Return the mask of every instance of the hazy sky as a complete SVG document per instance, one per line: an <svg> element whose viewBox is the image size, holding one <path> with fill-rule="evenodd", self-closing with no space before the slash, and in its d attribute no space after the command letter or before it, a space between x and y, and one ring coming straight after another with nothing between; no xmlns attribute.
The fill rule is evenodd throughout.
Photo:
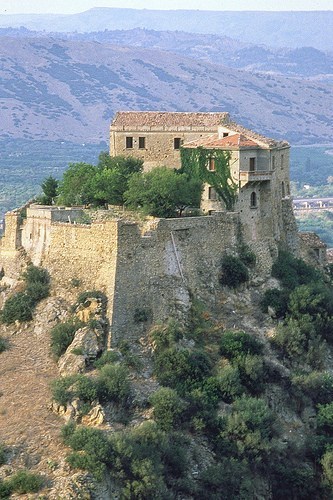
<svg viewBox="0 0 333 500"><path fill-rule="evenodd" d="M276 10L333 10L333 0L228 0L208 0L204 1L200 0L0 0L0 14L37 13L62 13L66 14L82 12L93 7L114 7L146 9L188 9L211 10Z"/></svg>

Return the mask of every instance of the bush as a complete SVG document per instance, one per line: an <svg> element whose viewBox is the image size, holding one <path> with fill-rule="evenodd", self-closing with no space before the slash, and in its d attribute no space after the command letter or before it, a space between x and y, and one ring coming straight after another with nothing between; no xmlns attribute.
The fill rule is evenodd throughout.
<svg viewBox="0 0 333 500"><path fill-rule="evenodd" d="M67 459L68 463L74 468L86 469L93 473L97 479L102 479L105 466L109 464L111 459L111 446L109 441L102 430L85 427L76 427L75 424L67 424L62 430L62 435L64 443L72 448L77 453L72 453Z"/></svg>
<svg viewBox="0 0 333 500"><path fill-rule="evenodd" d="M327 404L332 402L333 398L333 375L328 372L322 372L314 371L307 375L297 375L292 378L293 385L298 387L302 389L304 393L312 399L315 404Z"/></svg>
<svg viewBox="0 0 333 500"><path fill-rule="evenodd" d="M76 332L82 325L82 323L78 321L68 321L63 323L60 323L52 328L50 333L51 339L51 349L52 353L55 357L57 359L64 353L73 340Z"/></svg>
<svg viewBox="0 0 333 500"><path fill-rule="evenodd" d="M118 362L120 358L120 354L118 352L112 351L104 351L100 357L94 362L94 367L98 369L102 368L104 365L111 364Z"/></svg>
<svg viewBox="0 0 333 500"><path fill-rule="evenodd" d="M5 450L4 446L0 443L0 466L4 464L5 464L6 461Z"/></svg>
<svg viewBox="0 0 333 500"><path fill-rule="evenodd" d="M244 244L243 244L238 248L238 253L239 257L243 263L247 266L251 267L255 266L256 262L256 254L252 251L248 245Z"/></svg>
<svg viewBox="0 0 333 500"><path fill-rule="evenodd" d="M55 401L62 406L66 406L68 402L73 399L75 394L74 390L72 386L76 381L78 377L77 375L70 375L72 376L63 377L55 380L51 382L51 386L52 396Z"/></svg>
<svg viewBox="0 0 333 500"><path fill-rule="evenodd" d="M240 380L243 386L246 387L251 394L259 394L263 390L264 382L266 378L266 369L263 358L262 356L248 354L237 357L233 362L237 367L239 371L240 376Z"/></svg>
<svg viewBox="0 0 333 500"><path fill-rule="evenodd" d="M102 367L96 380L98 397L103 401L113 401L119 403L125 403L129 396L130 392L130 387L129 374L127 369L124 365L116 364L107 364Z"/></svg>
<svg viewBox="0 0 333 500"><path fill-rule="evenodd" d="M251 486L251 475L249 467L246 461L240 461L233 458L223 458L218 464L208 466L201 474L199 478L199 490L194 497L199 500L203 498L208 498L217 500L219 499L230 500L250 498L254 498Z"/></svg>
<svg viewBox="0 0 333 500"><path fill-rule="evenodd" d="M269 306L273 309L277 317L280 318L284 317L286 315L288 307L289 293L284 290L280 290L276 288L272 288L274 289L269 289L265 291L264 295L261 301L261 307L263 312L267 312Z"/></svg>
<svg viewBox="0 0 333 500"><path fill-rule="evenodd" d="M43 479L39 475L28 472L29 471L22 470L13 475L8 481L10 489L15 492L19 494L34 493L39 491L43 485Z"/></svg>
<svg viewBox="0 0 333 500"><path fill-rule="evenodd" d="M219 372L215 378L217 382L220 395L225 402L229 403L233 402L236 398L240 396L244 393L245 389L242 384L239 370L237 366L233 366L229 364Z"/></svg>
<svg viewBox="0 0 333 500"><path fill-rule="evenodd" d="M323 367L325 359L327 355L327 343L316 334L316 329L309 315L305 315L298 320L289 317L284 324L278 325L275 336L271 339L272 343L280 348L284 356L289 359L290 363L297 366L301 366L307 364L314 369L319 369Z"/></svg>
<svg viewBox="0 0 333 500"><path fill-rule="evenodd" d="M149 332L149 337L154 349L156 351L171 347L175 343L183 337L182 331L179 325L174 321L168 321L168 323L155 325Z"/></svg>
<svg viewBox="0 0 333 500"><path fill-rule="evenodd" d="M20 322L32 320L33 315L34 303L28 295L24 292L18 292L8 298L4 305L1 315L1 321L6 324L10 324L16 321L20 321Z"/></svg>
<svg viewBox="0 0 333 500"><path fill-rule="evenodd" d="M155 392L150 398L150 402L153 406L153 415L154 419L162 430L169 431L176 427L179 422L179 418L183 410L184 406L182 401L177 394L175 390L168 388L164 387Z"/></svg>
<svg viewBox="0 0 333 500"><path fill-rule="evenodd" d="M272 446L270 442L273 434L272 427L275 419L271 411L264 400L246 396L242 396L232 404L232 413L226 416L224 420L224 427L219 437L225 440L235 447L235 451L240 459L246 458L250 460L261 461L267 458Z"/></svg>
<svg viewBox="0 0 333 500"><path fill-rule="evenodd" d="M1 313L1 319L3 323L8 324L14 323L16 321L30 321L33 316L33 312L36 305L39 301L48 296L49 292L49 276L47 271L41 268L31 265L27 269L23 276L26 283L25 291L16 293L7 299Z"/></svg>
<svg viewBox="0 0 333 500"><path fill-rule="evenodd" d="M10 497L13 491L8 481L2 481L0 478L0 498L1 500L5 500Z"/></svg>
<svg viewBox="0 0 333 500"><path fill-rule="evenodd" d="M8 347L8 343L7 340L1 337L0 338L0 353L4 352Z"/></svg>
<svg viewBox="0 0 333 500"><path fill-rule="evenodd" d="M222 260L221 265L221 272L220 283L229 287L234 288L245 282L249 280L249 273L247 268L243 262L237 257L229 255L225 255Z"/></svg>
<svg viewBox="0 0 333 500"><path fill-rule="evenodd" d="M253 336L243 331L225 331L222 335L220 342L220 354L230 359L233 359L241 355L250 354L254 355L257 354L261 354L263 350L263 344Z"/></svg>
<svg viewBox="0 0 333 500"><path fill-rule="evenodd" d="M281 284L286 288L291 290L303 284L307 284L321 279L320 273L314 268L303 261L303 260L294 258L289 252L281 251L278 256L278 258L274 263L272 267L272 276L280 280Z"/></svg>
<svg viewBox="0 0 333 500"><path fill-rule="evenodd" d="M183 394L192 387L194 387L199 384L210 374L212 366L209 357L205 352L200 350L192 351L185 349L178 349L175 347L170 347L155 355L154 360L154 372L159 382L163 385L175 388L181 394Z"/></svg>
<svg viewBox="0 0 333 500"><path fill-rule="evenodd" d="M324 405L322 404L318 404L318 408L317 419L318 428L328 434L333 435L333 402Z"/></svg>

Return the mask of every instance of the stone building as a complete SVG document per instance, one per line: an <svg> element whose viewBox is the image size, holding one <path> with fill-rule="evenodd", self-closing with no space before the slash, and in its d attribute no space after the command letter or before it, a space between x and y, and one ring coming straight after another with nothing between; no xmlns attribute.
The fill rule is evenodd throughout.
<svg viewBox="0 0 333 500"><path fill-rule="evenodd" d="M199 147L211 152L207 161L207 170L214 171L214 152L219 150L226 151L230 154L229 166L232 180L237 186L237 194L234 210L240 214L246 239L253 242L273 237L277 241L286 241L294 248L296 244L293 235L297 232L290 197L289 164L289 144L285 141L277 141L258 134L232 121L228 113L138 112L117 112L111 124L110 133L110 156L125 155L135 156L144 160L144 170L148 171L157 166L165 165L171 168L181 168L180 150ZM209 214L226 210L212 185L206 184L203 192L201 206L202 211Z"/></svg>

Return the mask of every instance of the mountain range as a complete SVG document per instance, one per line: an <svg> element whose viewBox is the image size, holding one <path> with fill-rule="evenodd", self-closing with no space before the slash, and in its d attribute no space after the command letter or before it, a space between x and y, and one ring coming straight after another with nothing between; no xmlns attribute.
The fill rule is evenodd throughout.
<svg viewBox="0 0 333 500"><path fill-rule="evenodd" d="M0 25L11 23L11 27L0 28L0 138L84 142L96 143L108 140L109 123L117 110L206 111L229 111L233 119L266 135L286 139L295 144L329 143L332 137L333 101L333 53L313 47L280 48L252 43L222 35L190 33L175 30L184 11L178 11L173 30L163 31L136 27L129 30L108 30L111 18L118 27L126 19L131 23L143 24L161 18L161 11L131 10L132 17L124 16L128 9L94 9L74 16L0 16ZM61 20L63 30L68 19L72 19L71 32L57 32ZM312 42L322 16L319 11L311 38ZM33 31L28 28L33 21L36 29L47 28L52 31ZM78 18L86 32L75 32ZM204 21L209 13L201 12L203 18L202 29L209 29ZM198 12L191 10L188 27L192 28L190 21ZM253 17L253 13L237 13L247 15L248 22ZM167 11L164 25L169 26L169 15ZM283 13L294 19L292 15L309 13ZM103 27L103 31L93 31L96 26ZM331 13L327 13L327 27ZM46 19L55 21L46 25ZM214 13L223 15L236 13Z"/></svg>
<svg viewBox="0 0 333 500"><path fill-rule="evenodd" d="M43 15L39 14L5 15L0 15L0 27L17 27L24 26L29 29L41 31L82 32L109 30L129 30L137 27L162 31L184 31L194 33L214 34L228 36L249 43L264 44L275 47L297 47L310 46L323 50L333 50L332 40L333 24L333 11L281 12L246 11L242 12L223 11L187 10L162 10L111 8L94 8L83 12L70 15Z"/></svg>

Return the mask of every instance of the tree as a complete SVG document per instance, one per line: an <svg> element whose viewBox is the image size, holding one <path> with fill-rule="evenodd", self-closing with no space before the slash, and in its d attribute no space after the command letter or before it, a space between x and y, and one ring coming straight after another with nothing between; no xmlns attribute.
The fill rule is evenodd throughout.
<svg viewBox="0 0 333 500"><path fill-rule="evenodd" d="M58 184L59 186L58 180L51 176L47 177L47 179L46 177L41 185L43 192L43 194L39 201L43 204L48 205L49 205L53 204L57 196L58 192Z"/></svg>
<svg viewBox="0 0 333 500"><path fill-rule="evenodd" d="M92 180L96 172L96 167L92 165L81 162L80 163L70 164L68 169L64 172L63 179L59 187L59 196L58 203L68 205L79 205L92 203L94 200L94 195L92 187Z"/></svg>
<svg viewBox="0 0 333 500"><path fill-rule="evenodd" d="M133 208L141 208L145 213L159 217L170 217L181 216L186 206L199 207L202 187L200 180L191 178L186 174L177 172L166 167L160 167L144 174L135 173L130 179L128 185L128 189L124 196L127 204Z"/></svg>

